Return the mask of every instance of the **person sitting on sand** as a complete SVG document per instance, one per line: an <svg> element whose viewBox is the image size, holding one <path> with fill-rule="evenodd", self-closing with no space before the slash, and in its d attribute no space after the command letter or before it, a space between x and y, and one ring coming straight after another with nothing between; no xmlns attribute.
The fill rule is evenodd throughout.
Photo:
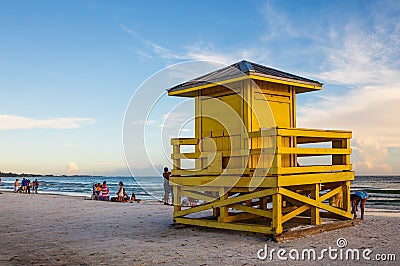
<svg viewBox="0 0 400 266"><path fill-rule="evenodd" d="M130 198L126 192L125 188L123 188L123 200L122 198L123 202L129 202L130 200Z"/></svg>
<svg viewBox="0 0 400 266"><path fill-rule="evenodd" d="M97 189L97 193L96 191L98 199L99 201L101 198L101 190L102 188L100 183L97 183L96 187Z"/></svg>
<svg viewBox="0 0 400 266"><path fill-rule="evenodd" d="M106 184L106 181L104 181L102 187L101 193L102 193L101 199L104 201L109 201L109 189Z"/></svg>
<svg viewBox="0 0 400 266"><path fill-rule="evenodd" d="M122 202L123 201L124 193L123 183L121 180L119 183L119 189L117 193L117 197L118 195L117 200L118 202Z"/></svg>
<svg viewBox="0 0 400 266"><path fill-rule="evenodd" d="M131 201L129 202L133 203L135 201L138 203L142 200L138 199L137 199L134 193L132 193Z"/></svg>
<svg viewBox="0 0 400 266"><path fill-rule="evenodd" d="M354 218L357 218L357 213L356 215L358 204L360 204L361 210L361 220L365 219L364 218L364 210L365 204L367 200L368 196L367 192L363 191L358 191L353 194L350 195L350 197L352 208L352 214L354 214Z"/></svg>
<svg viewBox="0 0 400 266"><path fill-rule="evenodd" d="M98 193L97 184L94 184L92 190L92 194L91 199L94 200L99 200Z"/></svg>

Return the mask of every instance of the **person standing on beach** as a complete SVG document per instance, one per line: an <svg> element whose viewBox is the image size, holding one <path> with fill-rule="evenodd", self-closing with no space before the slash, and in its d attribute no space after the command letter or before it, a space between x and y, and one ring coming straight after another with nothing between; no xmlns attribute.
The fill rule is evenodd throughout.
<svg viewBox="0 0 400 266"><path fill-rule="evenodd" d="M107 186L106 181L103 182L101 193L102 191L102 195L101 197L103 201L108 201L109 199L109 188Z"/></svg>
<svg viewBox="0 0 400 266"><path fill-rule="evenodd" d="M17 193L18 192L19 180L20 179L16 179L15 184L14 182L15 191L13 192Z"/></svg>
<svg viewBox="0 0 400 266"><path fill-rule="evenodd" d="M33 182L33 189L35 194L39 193L38 192L38 189L39 183L37 179L36 178Z"/></svg>
<svg viewBox="0 0 400 266"><path fill-rule="evenodd" d="M357 213L356 215L358 204L360 204L361 210L361 220L365 219L364 218L364 214L365 204L367 200L368 196L367 192L363 191L358 191L353 194L350 195L350 197L352 208L352 214L354 214L354 218L357 218Z"/></svg>
<svg viewBox="0 0 400 266"><path fill-rule="evenodd" d="M28 178L27 183L27 187L26 185L27 189L27 193L30 194L31 187L32 185L30 180Z"/></svg>
<svg viewBox="0 0 400 266"><path fill-rule="evenodd" d="M24 178L23 177L22 184L21 188L23 193L26 193L27 191L27 180Z"/></svg>
<svg viewBox="0 0 400 266"><path fill-rule="evenodd" d="M173 194L172 189L169 183L169 179L170 179L171 172L169 172L167 167L164 167L164 171L163 175L164 181L164 205L168 205L169 203L169 196L170 192L172 192L172 204L173 202Z"/></svg>

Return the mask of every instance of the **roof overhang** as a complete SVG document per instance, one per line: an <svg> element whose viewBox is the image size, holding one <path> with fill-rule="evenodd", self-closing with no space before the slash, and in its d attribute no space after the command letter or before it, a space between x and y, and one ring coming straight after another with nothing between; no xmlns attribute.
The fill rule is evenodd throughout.
<svg viewBox="0 0 400 266"><path fill-rule="evenodd" d="M220 85L223 85L247 79L258 80L294 86L296 93L301 93L319 90L321 90L323 84L319 83L315 83L296 80L267 75L258 73L254 73L253 71L249 71L247 75L242 75L238 77L231 77L227 79L218 80L212 81L199 81L200 84L195 85L191 85L177 88L177 87L172 88L167 90L169 96L193 97L197 96L195 92L204 89Z"/></svg>

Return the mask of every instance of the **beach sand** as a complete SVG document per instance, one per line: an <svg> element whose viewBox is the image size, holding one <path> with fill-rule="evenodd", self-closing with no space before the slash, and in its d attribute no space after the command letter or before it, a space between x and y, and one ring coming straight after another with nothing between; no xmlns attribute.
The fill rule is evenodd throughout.
<svg viewBox="0 0 400 266"><path fill-rule="evenodd" d="M348 242L347 248L360 249L370 248L373 252L371 257L378 253L394 253L398 262L400 255L398 246L400 242L400 214L387 212L381 213L367 211L365 220L356 226L323 233L285 242L277 243L260 234L193 227L178 229L171 227L173 207L154 202L128 203L117 203L86 200L82 197L35 194L19 194L3 192L0 196L0 265L164 265L259 265L272 263L268 259L264 261L257 259L257 251L266 245L270 248L298 249L313 248L318 251L329 246L337 248L336 242L337 238L345 238ZM275 257L273 264L292 264L301 265L320 264L321 261L312 262L306 261L280 261ZM377 261L351 261L351 264L377 264ZM338 265L346 262L326 259L329 265ZM396 262L384 262L385 265L396 265Z"/></svg>

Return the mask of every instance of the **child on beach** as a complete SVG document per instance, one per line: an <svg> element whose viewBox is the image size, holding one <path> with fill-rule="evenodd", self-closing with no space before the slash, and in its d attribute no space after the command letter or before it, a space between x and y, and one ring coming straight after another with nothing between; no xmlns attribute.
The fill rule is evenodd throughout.
<svg viewBox="0 0 400 266"><path fill-rule="evenodd" d="M18 191L19 179L16 179L15 184L14 182L15 191L13 192L17 193Z"/></svg>
<svg viewBox="0 0 400 266"><path fill-rule="evenodd" d="M138 199L137 199L135 194L133 192L132 194L131 201L129 202L133 203L135 201L138 203L142 200Z"/></svg>

